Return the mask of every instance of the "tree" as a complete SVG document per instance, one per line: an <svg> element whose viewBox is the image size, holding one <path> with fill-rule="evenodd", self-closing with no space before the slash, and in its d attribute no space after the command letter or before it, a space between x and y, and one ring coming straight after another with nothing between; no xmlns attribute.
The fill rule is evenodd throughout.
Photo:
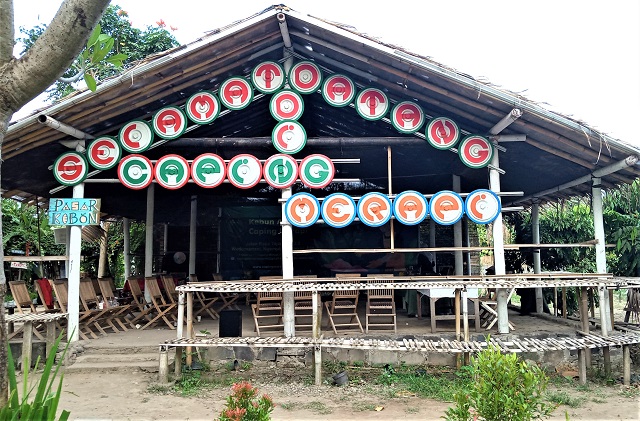
<svg viewBox="0 0 640 421"><path fill-rule="evenodd" d="M15 33L14 24L13 0L0 0L0 147L4 139L12 115L24 105L42 92L63 74L84 47L92 31L108 5L109 0L64 0L52 21L28 51L20 58L13 57L14 37ZM0 406L5 405L8 394L7 359L7 336L4 317L4 312L0 312ZM4 302L6 290L6 280L4 271L0 271L0 302ZM0 263L4 265L4 247L0 244ZM0 222L0 237L2 237L2 226Z"/></svg>
<svg viewBox="0 0 640 421"><path fill-rule="evenodd" d="M76 90L72 84L81 76L83 70L88 71L95 80L102 80L121 73L120 62L125 68L130 66L135 62L155 53L161 52L179 45L176 39L165 27L163 20L157 22L157 26L148 26L144 31L133 27L128 19L128 13L117 5L109 5L98 24L102 33L113 41L113 47L105 56L103 60L92 61L85 57L80 56L55 84L48 90L49 98L58 100ZM23 53L29 50L46 29L47 25L41 24L30 29L20 28L20 32L25 36L18 39L24 46Z"/></svg>

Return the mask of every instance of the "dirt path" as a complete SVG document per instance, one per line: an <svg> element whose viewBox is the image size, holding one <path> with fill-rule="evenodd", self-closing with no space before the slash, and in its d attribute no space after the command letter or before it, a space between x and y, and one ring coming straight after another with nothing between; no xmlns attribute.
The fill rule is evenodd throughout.
<svg viewBox="0 0 640 421"><path fill-rule="evenodd" d="M204 390L197 397L184 397L155 386L156 375L137 371L111 373L70 373L65 376L60 407L71 411L71 419L132 420L211 420L216 419L224 405L224 401L229 392L228 386ZM449 405L443 402L415 397L408 394L393 397L380 386L363 385L333 386L309 386L299 382L271 382L265 385L253 379L260 392L270 394L277 405L272 418L276 420L439 420ZM565 409L572 420L640 420L640 403L637 390L625 392L622 386L606 387L592 386L586 391L580 392L573 388L560 389L582 400L578 408L559 406L551 420L565 420ZM376 407L384 407L379 412Z"/></svg>

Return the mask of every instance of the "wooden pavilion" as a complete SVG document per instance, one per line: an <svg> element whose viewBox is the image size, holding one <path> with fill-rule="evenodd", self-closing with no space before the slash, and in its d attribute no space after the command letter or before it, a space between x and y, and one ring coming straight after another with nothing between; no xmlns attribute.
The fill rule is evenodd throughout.
<svg viewBox="0 0 640 421"><path fill-rule="evenodd" d="M164 256L184 252L183 271L209 279L212 272L220 272L229 280L279 274L286 280L318 270L331 270L330 277L342 268L328 262L368 253L381 255L436 254L436 260L451 254L451 274L463 279L465 272L465 253L475 250L468 242L464 225L491 223L496 276L505 278L502 214L532 206L534 241L539 248L538 205L576 195L592 195L596 235L590 245L596 248L599 282L574 280L575 286L597 286L603 303L607 301L606 287L619 286L621 281L606 277L605 242L602 220L602 190L633 181L638 176L640 149L596 131L582 122L551 112L519 95L495 87L431 60L357 32L351 27L312 17L279 5L212 32L195 41L147 59L117 77L101 83L96 92L84 91L11 124L3 145L2 196L28 200L47 198L99 198L102 214L147 222L145 277L166 269L154 251L154 225L164 224ZM68 235L70 326L78 321L72 305L78 301L80 227L71 226ZM506 286L499 284L497 296L498 333L509 333ZM285 290L285 336L295 336L292 319L293 291ZM436 244L436 229L449 231L450 244ZM553 284L536 279L538 309L542 308L541 286ZM609 334L608 311L601 312L603 335ZM419 242L421 227L429 227L430 239ZM368 268L361 262L349 262L349 267ZM455 279L440 288L458 288ZM537 253L535 272L541 272Z"/></svg>

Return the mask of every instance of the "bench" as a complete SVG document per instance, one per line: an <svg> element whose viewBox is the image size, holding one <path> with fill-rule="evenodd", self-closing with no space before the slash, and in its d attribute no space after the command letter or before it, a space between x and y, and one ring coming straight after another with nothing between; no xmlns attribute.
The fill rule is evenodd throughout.
<svg viewBox="0 0 640 421"><path fill-rule="evenodd" d="M623 349L624 385L630 384L630 357L629 346L640 343L640 335L633 333L619 333L606 337L591 333L578 333L582 336L538 339L534 338L513 338L505 340L491 336L488 341L469 341L449 340L442 338L436 340L418 339L377 339L348 337L325 338L297 337L248 337L226 338L179 338L168 340L160 344L160 382L168 383L168 350L172 348L181 349L185 347L265 347L312 348L315 352L315 380L318 385L321 381L321 348L368 349L427 353L431 352L460 354L481 352L491 345L506 353L517 353L555 351L578 351L580 382L586 384L586 360L585 351L589 349L621 346ZM181 364L176 364L176 377L181 374Z"/></svg>
<svg viewBox="0 0 640 421"><path fill-rule="evenodd" d="M55 333L56 323L60 320L67 318L67 313L21 313L17 314L10 314L5 316L5 322L8 324L23 323L22 336L22 362L27 358L27 365L26 370L30 366L32 353L32 337L35 331L33 327L42 324L46 324L46 353L49 354L55 341ZM23 371L26 368L22 367Z"/></svg>

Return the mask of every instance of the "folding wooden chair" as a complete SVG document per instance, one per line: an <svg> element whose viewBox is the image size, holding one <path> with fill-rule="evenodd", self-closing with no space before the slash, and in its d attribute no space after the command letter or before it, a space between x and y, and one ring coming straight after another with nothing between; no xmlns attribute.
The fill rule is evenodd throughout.
<svg viewBox="0 0 640 421"><path fill-rule="evenodd" d="M153 276L149 277L145 277L145 284L150 296L151 300L150 304L153 309L152 319L140 329L144 329L162 319L171 330L176 328L173 323L168 317L171 317L175 319L175 315L171 315L171 311L177 308L176 303L170 303L166 302L160 290L156 277Z"/></svg>
<svg viewBox="0 0 640 421"><path fill-rule="evenodd" d="M395 290L388 288L383 288L379 289L368 289L367 299L365 327L368 334L370 327L392 327L395 334L397 330L396 323L396 313L394 295ZM375 284L385 283L389 281L371 279L366 281L369 286L375 286ZM381 318L388 322L372 323L371 318Z"/></svg>
<svg viewBox="0 0 640 421"><path fill-rule="evenodd" d="M68 280L65 278L61 278L53 281L52 285L60 310L64 313L68 313ZM89 327L86 323L86 320L92 315L91 312L80 310L79 312L78 329L78 333L81 338L87 340L90 336L94 339L99 338Z"/></svg>
<svg viewBox="0 0 640 421"><path fill-rule="evenodd" d="M242 296L245 295L247 298L247 305L249 302L250 293L239 293L223 292L219 292L218 295L222 301L222 305L217 311L218 313L227 308L234 307L239 310L239 308L236 301ZM214 282L218 282L223 280L222 274L218 273L213 273L213 278Z"/></svg>
<svg viewBox="0 0 640 421"><path fill-rule="evenodd" d="M363 333L363 329L357 313L357 309L359 297L359 290L340 289L333 292L332 300L325 302L325 305L329 319L330 324L335 334L337 334L337 328L351 328L349 327L357 328ZM342 276L337 276L336 284L355 282L351 278L359 278L360 274L346 274ZM337 323L337 318L345 318L349 316L349 321L345 323Z"/></svg>
<svg viewBox="0 0 640 421"><path fill-rule="evenodd" d="M136 327L131 321L126 318L127 315L131 315L133 320L135 317L132 312L134 308L128 304L121 304L115 296L115 294L112 288L113 282L111 278L98 278L98 283L103 300L103 305L115 311L113 319L124 331L128 330L125 324L126 321L131 327Z"/></svg>
<svg viewBox="0 0 640 421"><path fill-rule="evenodd" d="M152 313L153 307L146 300L138 282L138 278L135 276L130 276L127 280L131 293L132 299L132 307L138 309L136 310L140 313L130 322L135 325L139 320L144 319L148 321L151 320L150 314Z"/></svg>
<svg viewBox="0 0 640 421"><path fill-rule="evenodd" d="M277 329L284 328L284 325L282 317L283 313L283 292L257 292L256 295L257 299L256 303L251 305L257 335L260 336L260 329L266 330L269 329ZM259 278L261 281L282 280L282 276L264 276ZM260 320L267 320L266 324L260 324Z"/></svg>
<svg viewBox="0 0 640 421"><path fill-rule="evenodd" d="M213 309L213 305L221 298L217 295L213 296L202 291L194 291L194 297L199 307L193 316L197 316L205 312L215 320L219 318L219 315L217 311ZM199 282L196 274L189 274L189 283L195 283Z"/></svg>
<svg viewBox="0 0 640 421"><path fill-rule="evenodd" d="M109 308L104 305L104 303L101 305L95 290L92 278L81 278L79 287L80 301L85 312L89 314L85 322L89 327L94 326L101 334L106 335L105 329L113 329L111 330L116 333L120 331L113 322L116 312L113 308ZM104 322L106 326L102 324Z"/></svg>
<svg viewBox="0 0 640 421"><path fill-rule="evenodd" d="M294 291L294 322L296 328L306 328L313 329L312 318L313 316L312 291L308 290L301 290L299 291ZM294 285L302 285L316 282L312 279L318 277L315 275L306 275L304 276L296 276L297 281L294 281ZM302 323L305 319L309 321Z"/></svg>
<svg viewBox="0 0 640 421"><path fill-rule="evenodd" d="M25 314L28 312L24 309L29 309L29 313L37 314L39 313L35 305L34 305L27 287L25 281L10 281L9 284L10 290L14 300L18 313ZM33 327L33 333L40 341L45 339L39 331L40 325ZM9 339L13 338L18 334L22 332L23 328L16 330L10 334Z"/></svg>
<svg viewBox="0 0 640 421"><path fill-rule="evenodd" d="M48 279L43 279L35 280L35 287L39 297L45 309L45 312L60 312L60 308L54 298L54 295L51 283Z"/></svg>
<svg viewBox="0 0 640 421"><path fill-rule="evenodd" d="M494 326L498 319L497 306L497 299L492 299L480 298L479 300L480 308L479 306L480 312L481 326L484 327L486 326L486 330L490 330ZM515 291L515 288L512 288L508 295L507 302L511 301L511 298ZM514 331L514 326L509 320L509 328Z"/></svg>

